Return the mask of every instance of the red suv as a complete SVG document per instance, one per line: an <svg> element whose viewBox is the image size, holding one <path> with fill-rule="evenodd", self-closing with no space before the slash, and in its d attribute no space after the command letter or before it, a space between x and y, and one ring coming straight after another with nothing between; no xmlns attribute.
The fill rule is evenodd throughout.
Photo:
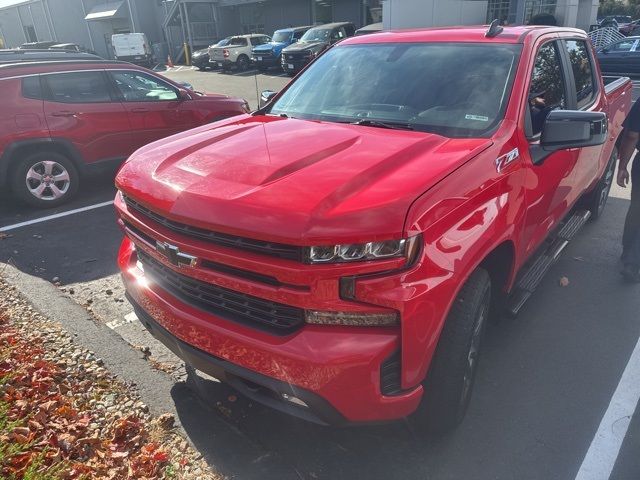
<svg viewBox="0 0 640 480"><path fill-rule="evenodd" d="M2 125L0 140L0 187L9 187L18 198L36 207L54 207L70 199L77 190L82 177L86 174L121 162L137 149L151 142L191 128L250 111L246 100L220 95L207 95L188 90L168 79L143 68L123 62L103 61L61 61L0 65L0 85L3 92Z"/></svg>

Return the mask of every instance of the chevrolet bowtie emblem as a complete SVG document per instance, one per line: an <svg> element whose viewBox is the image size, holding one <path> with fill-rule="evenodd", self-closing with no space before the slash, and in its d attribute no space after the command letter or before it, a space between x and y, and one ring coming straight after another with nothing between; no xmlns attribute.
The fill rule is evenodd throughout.
<svg viewBox="0 0 640 480"><path fill-rule="evenodd" d="M168 260L173 265L177 267L189 266L194 267L198 261L197 257L180 252L178 247L164 242L156 241L156 250Z"/></svg>

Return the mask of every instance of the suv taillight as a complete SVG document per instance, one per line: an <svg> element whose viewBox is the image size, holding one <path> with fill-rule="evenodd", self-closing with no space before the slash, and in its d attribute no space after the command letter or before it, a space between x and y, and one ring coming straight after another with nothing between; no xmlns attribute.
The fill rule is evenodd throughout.
<svg viewBox="0 0 640 480"><path fill-rule="evenodd" d="M229 55L229 51L228 49L224 49L223 51L223 55L225 58L229 57L230 53Z"/></svg>

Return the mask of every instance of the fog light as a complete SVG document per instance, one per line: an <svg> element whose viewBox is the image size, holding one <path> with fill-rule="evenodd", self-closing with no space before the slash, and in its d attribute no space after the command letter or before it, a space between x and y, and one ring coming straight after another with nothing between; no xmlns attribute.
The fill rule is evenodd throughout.
<svg viewBox="0 0 640 480"><path fill-rule="evenodd" d="M397 312L383 313L336 312L321 311L305 311L305 320L307 324L326 325L359 326L395 326L399 325L399 316Z"/></svg>

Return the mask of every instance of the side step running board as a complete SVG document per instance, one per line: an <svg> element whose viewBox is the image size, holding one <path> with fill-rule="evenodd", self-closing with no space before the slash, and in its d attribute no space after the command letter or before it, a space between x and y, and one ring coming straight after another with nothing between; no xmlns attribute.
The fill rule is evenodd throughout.
<svg viewBox="0 0 640 480"><path fill-rule="evenodd" d="M575 213L568 219L557 233L550 246L531 262L520 278L509 299L507 306L507 313L512 316L516 316L520 311L526 302L532 295L546 274L559 258L562 252L569 242L590 218L591 212L587 210L583 210Z"/></svg>

